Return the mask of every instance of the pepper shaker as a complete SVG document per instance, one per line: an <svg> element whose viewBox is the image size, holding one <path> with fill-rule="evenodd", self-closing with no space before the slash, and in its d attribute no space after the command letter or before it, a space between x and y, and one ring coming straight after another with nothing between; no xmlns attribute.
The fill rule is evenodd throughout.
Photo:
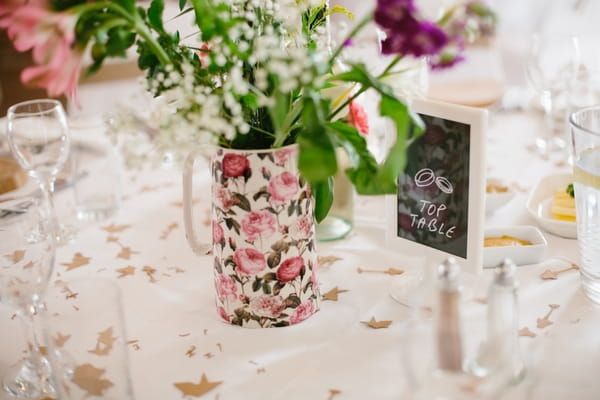
<svg viewBox="0 0 600 400"><path fill-rule="evenodd" d="M436 333L438 361L438 368L445 371L456 372L462 371L463 367L463 352L460 313L460 268L454 258L450 257L441 263L438 267L438 283L437 287L438 297L436 329Z"/></svg>

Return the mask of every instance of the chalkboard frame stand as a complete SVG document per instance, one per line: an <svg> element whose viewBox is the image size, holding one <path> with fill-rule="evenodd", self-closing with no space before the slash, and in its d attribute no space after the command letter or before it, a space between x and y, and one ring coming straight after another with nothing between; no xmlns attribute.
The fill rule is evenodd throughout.
<svg viewBox="0 0 600 400"><path fill-rule="evenodd" d="M410 110L416 113L458 122L470 125L468 215L467 232L467 247L466 258L458 257L444 251L398 236L397 194L386 196L386 247L406 257L419 257L425 259L427 265L431 266L439 264L448 257L454 257L464 271L476 274L482 272L485 213L485 197L486 141L488 117L487 109L464 106L424 99L413 99L410 104Z"/></svg>

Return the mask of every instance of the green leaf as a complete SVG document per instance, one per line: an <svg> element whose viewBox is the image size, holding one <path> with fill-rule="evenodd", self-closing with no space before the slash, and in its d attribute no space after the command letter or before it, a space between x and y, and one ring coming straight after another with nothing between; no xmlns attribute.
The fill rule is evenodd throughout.
<svg viewBox="0 0 600 400"><path fill-rule="evenodd" d="M365 88L373 88L383 95L394 97L393 89L376 78L369 73L366 66L360 62L355 64L351 64L349 70L332 76L329 80L333 82L337 81L356 82L360 83Z"/></svg>
<svg viewBox="0 0 600 400"><path fill-rule="evenodd" d="M251 206L249 200L243 195L239 193L233 193L233 198L237 200L236 205L245 211L250 212L251 210Z"/></svg>
<svg viewBox="0 0 600 400"><path fill-rule="evenodd" d="M304 107L302 111L302 119L303 125L297 139L299 146L298 166L303 177L310 182L317 182L326 180L337 172L337 163L334 145L325 127L323 111L322 106L314 96L307 95L304 100Z"/></svg>
<svg viewBox="0 0 600 400"><path fill-rule="evenodd" d="M164 9L164 0L153 0L152 1L148 10L148 18L151 25L153 27L160 32L164 32L164 28L162 20L162 17Z"/></svg>
<svg viewBox="0 0 600 400"><path fill-rule="evenodd" d="M267 262L268 266L272 269L278 266L280 262L281 258L281 253L276 251L269 254L267 258Z"/></svg>
<svg viewBox="0 0 600 400"><path fill-rule="evenodd" d="M284 94L277 91L274 95L274 105L268 108L269 114L270 115L276 138L281 138L287 133L282 131L283 126L291 107L291 99L290 94ZM282 143L284 139L276 140L278 143Z"/></svg>
<svg viewBox="0 0 600 400"><path fill-rule="evenodd" d="M253 292L257 292L261 287L262 283L260 279L257 276L252 284L252 288Z"/></svg>
<svg viewBox="0 0 600 400"><path fill-rule="evenodd" d="M289 307L294 308L298 307L301 303L301 299L295 293L291 293L285 300L286 308Z"/></svg>
<svg viewBox="0 0 600 400"><path fill-rule="evenodd" d="M135 11L136 7L135 2L135 0L116 0L116 3L120 4L122 7L131 12Z"/></svg>
<svg viewBox="0 0 600 400"><path fill-rule="evenodd" d="M315 199L314 211L314 215L317 222L321 222L327 215L333 203L333 177L329 177L326 181L315 182L311 183L311 187L313 195Z"/></svg>
<svg viewBox="0 0 600 400"><path fill-rule="evenodd" d="M406 150L408 141L408 137L411 127L411 119L408 109L405 104L394 97L382 95L380 106L380 114L385 117L386 116L392 119L396 127L396 138L395 142L390 149L381 169L378 174L378 178L385 182L394 182L394 190L391 194L395 193L395 183L400 173L404 170L406 163ZM416 125L415 135L423 132L423 126L421 121L420 125Z"/></svg>
<svg viewBox="0 0 600 400"><path fill-rule="evenodd" d="M187 2L187 0L179 0L178 5L179 5L179 9L181 12L184 8Z"/></svg>

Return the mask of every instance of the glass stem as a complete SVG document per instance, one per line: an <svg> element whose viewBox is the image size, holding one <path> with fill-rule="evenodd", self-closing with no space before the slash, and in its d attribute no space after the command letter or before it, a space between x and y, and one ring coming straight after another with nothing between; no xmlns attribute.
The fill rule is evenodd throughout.
<svg viewBox="0 0 600 400"><path fill-rule="evenodd" d="M47 216L49 223L49 227L52 233L53 239L57 245L59 241L60 232L59 227L54 201L54 181L53 177L48 179L40 179L40 185L44 199Z"/></svg>
<svg viewBox="0 0 600 400"><path fill-rule="evenodd" d="M38 389L42 395L48 395L47 398L54 398L55 391L51 379L51 373L50 366L45 356L44 351L36 331L35 320L35 316L37 312L37 308L33 303L24 307L18 314L22 324L25 337L29 347L29 356L26 360L28 367L36 378Z"/></svg>

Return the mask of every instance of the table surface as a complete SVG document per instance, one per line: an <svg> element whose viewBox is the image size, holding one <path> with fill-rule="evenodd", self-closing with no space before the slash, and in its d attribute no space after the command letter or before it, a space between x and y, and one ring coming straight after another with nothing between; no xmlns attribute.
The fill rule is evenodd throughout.
<svg viewBox="0 0 600 400"><path fill-rule="evenodd" d="M402 355L407 346L417 346L406 339L406 323L411 310L393 300L389 293L391 285L419 272L417 267L407 264L404 255L385 246L385 210L382 197L355 197L355 230L344 240L318 244L319 256L332 261L319 266L320 293L341 288L337 300L322 300L320 311L297 326L269 329L247 329L225 324L215 311L212 264L210 256L195 256L186 242L183 226L181 176L178 168L165 166L123 173L123 202L116 216L81 228L74 242L58 248L53 281L85 276L104 276L114 279L122 289L128 336L131 374L136 398L148 400L188 398L173 384L179 382L199 382L203 373L210 382L223 382L202 397L209 399L296 399L335 400L404 398L408 386ZM543 280L539 275L547 269L564 268L563 257L578 264L577 242L544 232L548 245L543 263L518 267L520 326L531 333L519 338L529 369L524 383L508 390L505 398L582 399L600 398L600 381L596 378L600 359L600 308L584 297L577 271L562 272L557 280ZM517 189L516 197L494 214L486 217L485 226L537 225L524 206L528 195L540 177L556 172L569 172L569 165L561 158L546 160L536 155L528 145L541 127L541 117L534 112L491 109L487 138L486 177L500 178ZM0 372L23 356L25 346L19 324L5 306L0 307ZM482 302L492 272L485 269L474 286L476 292L464 310L465 326L484 326L486 307ZM201 164L196 179L196 214L201 235L209 241L209 175ZM361 322L372 319L393 321L388 328L374 329ZM393 276L379 272L360 273L358 269L384 271L391 267L405 270L406 274ZM78 266L72 262L78 253L90 259ZM552 323L540 329L537 321L544 318ZM551 303L559 306L547 318ZM67 190L58 196L69 196Z"/></svg>

